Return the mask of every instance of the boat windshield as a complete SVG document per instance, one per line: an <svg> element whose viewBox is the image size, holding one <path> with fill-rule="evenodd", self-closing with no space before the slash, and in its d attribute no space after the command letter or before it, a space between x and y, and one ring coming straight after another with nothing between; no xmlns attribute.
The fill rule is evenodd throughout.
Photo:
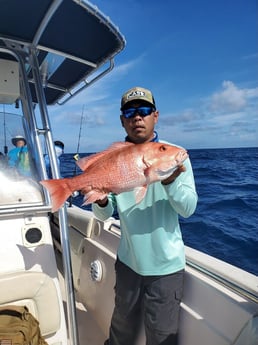
<svg viewBox="0 0 258 345"><path fill-rule="evenodd" d="M18 206L41 205L43 202L43 196L42 189L39 184L35 164L35 159L32 148L33 145L30 138L26 137L24 129L25 124L22 120L22 116L1 112L0 113L0 186L0 207Z"/></svg>

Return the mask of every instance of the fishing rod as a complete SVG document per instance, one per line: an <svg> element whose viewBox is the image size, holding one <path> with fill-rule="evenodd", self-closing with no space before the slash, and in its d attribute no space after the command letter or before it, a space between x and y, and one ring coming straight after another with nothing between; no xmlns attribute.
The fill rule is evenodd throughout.
<svg viewBox="0 0 258 345"><path fill-rule="evenodd" d="M83 105L81 117L80 124L79 133L77 146L77 150L75 156L74 154L74 159L77 161L79 158L79 152L80 144L81 134L82 126L84 111L84 105ZM75 165L75 174L77 169L77 165Z"/></svg>
<svg viewBox="0 0 258 345"><path fill-rule="evenodd" d="M77 160L78 162L79 158L80 143L82 127L84 112L84 106L83 104L82 110L80 122L80 126L79 131L78 140L76 153L73 157L76 162ZM75 162L75 167L74 169L73 176L76 176L77 174L77 165ZM72 194L69 199L69 207L71 207L72 206L72 202L73 196Z"/></svg>

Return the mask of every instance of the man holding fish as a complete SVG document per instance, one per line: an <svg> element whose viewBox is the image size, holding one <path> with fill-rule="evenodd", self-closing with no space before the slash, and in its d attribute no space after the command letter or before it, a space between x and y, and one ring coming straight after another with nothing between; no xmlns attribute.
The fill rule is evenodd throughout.
<svg viewBox="0 0 258 345"><path fill-rule="evenodd" d="M121 122L127 134L125 142L115 143L102 152L80 159L77 163L84 173L68 178L39 181L50 193L52 204L52 212L57 211L72 193L79 190L84 194L84 204L93 203L93 211L99 219L104 220L110 217L116 209L120 217L121 235L116 264L115 306L112 318L109 338L104 345L135 345L141 321L141 312L143 315L147 345L171 345L178 344L178 326L180 303L182 297L185 261L184 247L178 217L181 216L186 218L192 215L196 208L197 197L191 164L185 149L159 140L158 135L154 128L159 116L151 91L140 87L135 87L124 94L121 101Z"/></svg>
<svg viewBox="0 0 258 345"><path fill-rule="evenodd" d="M95 195L96 191L84 189L86 196L86 203L93 202L93 211L99 219L104 220L111 216L116 208L119 215L121 227L121 237L115 265L116 275L115 296L115 306L111 322L109 338L104 345L134 345L136 342L142 315L144 323L147 345L169 345L178 344L178 329L180 302L182 298L185 262L184 244L182 238L178 217L187 218L194 213L197 202L197 197L191 163L185 150L180 147L159 140L157 132L153 129L158 121L159 114L151 91L141 87L136 87L126 91L121 100L121 122L127 134L125 146L128 153L123 155L123 166L120 170L120 175L115 176L117 181L122 179L124 184L131 184L128 188L121 189L110 188L111 194L104 188ZM125 150L123 144L119 143L112 148L117 158L120 154L121 150ZM143 182L134 185L128 180L135 180L136 176L130 177L137 170ZM87 161L78 165L84 170L91 169ZM123 176L128 176L127 180L123 180ZM102 163L105 169L108 167ZM139 151L137 156L135 150ZM97 164L95 160L92 165Z"/></svg>

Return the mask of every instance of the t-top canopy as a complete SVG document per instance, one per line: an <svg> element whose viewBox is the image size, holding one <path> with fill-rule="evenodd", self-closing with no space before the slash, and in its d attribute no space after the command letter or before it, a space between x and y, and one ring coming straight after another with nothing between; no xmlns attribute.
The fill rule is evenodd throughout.
<svg viewBox="0 0 258 345"><path fill-rule="evenodd" d="M2 48L10 48L14 51L23 51L26 55L32 49L36 49L43 84L45 88L45 95L47 104L53 104L64 99L69 98L112 69L114 56L124 48L126 41L114 24L95 7L88 2L80 0L1 0L0 5L0 59L10 59ZM37 99L29 60L26 68L30 85L33 102L37 103ZM99 74L94 77L96 70ZM85 78L92 77L90 81ZM110 65L105 70L106 64Z"/></svg>

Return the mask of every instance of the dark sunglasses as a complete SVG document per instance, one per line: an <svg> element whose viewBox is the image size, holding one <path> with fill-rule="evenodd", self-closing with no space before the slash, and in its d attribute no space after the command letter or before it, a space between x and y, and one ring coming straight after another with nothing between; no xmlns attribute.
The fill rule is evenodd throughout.
<svg viewBox="0 0 258 345"><path fill-rule="evenodd" d="M155 108L151 107L147 107L141 106L142 107L131 108L127 108L129 109L122 110L122 115L126 118L128 119L131 118L137 114L144 117L150 115L154 110L155 112Z"/></svg>

